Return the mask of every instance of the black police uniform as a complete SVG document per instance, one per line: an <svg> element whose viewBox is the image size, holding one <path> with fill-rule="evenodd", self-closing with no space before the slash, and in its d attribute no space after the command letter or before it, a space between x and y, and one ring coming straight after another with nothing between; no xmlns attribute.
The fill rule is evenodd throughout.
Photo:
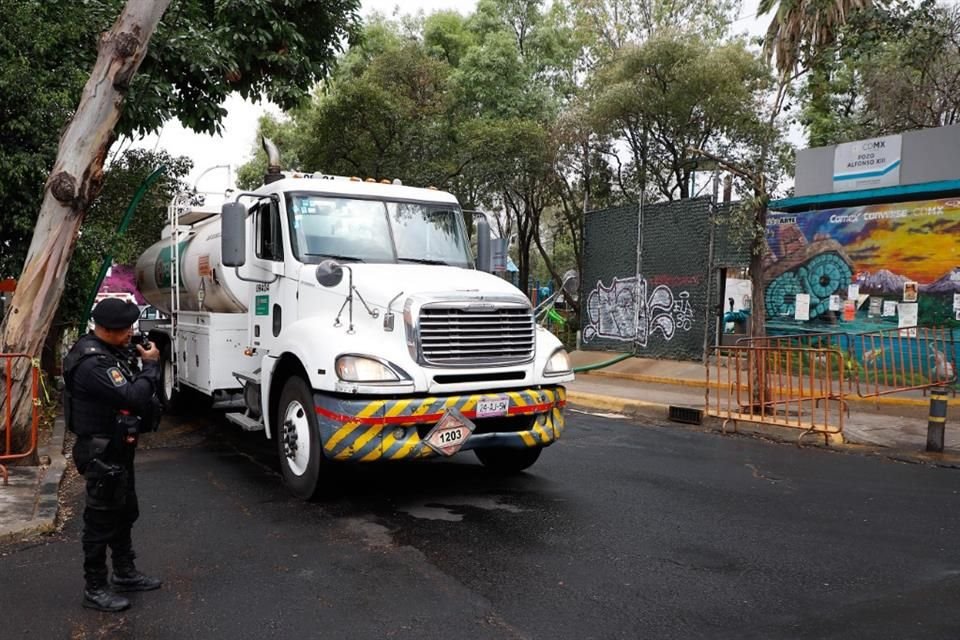
<svg viewBox="0 0 960 640"><path fill-rule="evenodd" d="M135 569L131 534L132 526L140 514L135 487L134 458L139 432L154 428L158 407L156 394L160 381L160 371L157 361L144 361L142 372L134 373L128 360L129 354L106 343L91 332L79 339L65 358L64 373L66 388L64 403L68 427L78 436L72 454L76 465L86 480L86 501L83 538L85 586L84 605L96 609L115 611L129 607L129 601L107 590L106 551L110 547L114 572L109 581L116 591L138 591L159 588L160 580L142 575ZM139 316L136 305L110 298L100 303L94 311L95 322L104 327L117 329L131 326Z"/></svg>

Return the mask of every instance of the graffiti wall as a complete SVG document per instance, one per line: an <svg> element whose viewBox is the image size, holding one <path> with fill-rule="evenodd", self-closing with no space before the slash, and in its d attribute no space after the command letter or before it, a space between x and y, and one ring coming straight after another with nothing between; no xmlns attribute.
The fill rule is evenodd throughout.
<svg viewBox="0 0 960 640"><path fill-rule="evenodd" d="M862 206L794 214L770 214L767 232L768 253L764 270L766 316L771 331L843 325L844 331L909 326L912 319L903 314L912 314L921 326L960 326L960 285L960 198Z"/></svg>
<svg viewBox="0 0 960 640"><path fill-rule="evenodd" d="M709 199L692 199L669 203L661 203L644 207L642 230L638 233L639 208L635 205L590 213L587 217L581 299L585 301L581 331L583 348L636 353L646 357L699 360L702 356L705 333L713 322L706 321L707 301L707 262L710 242ZM642 238L639 254L637 244L638 235Z"/></svg>
<svg viewBox="0 0 960 640"><path fill-rule="evenodd" d="M646 279L639 276L625 279L614 278L608 286L599 281L589 293L586 301L587 321L583 328L583 340L588 343L598 338L635 342L640 349L648 348L651 336L670 342L679 332L689 332L693 327L695 320L689 291L684 290L675 295L671 288L661 284L651 290Z"/></svg>

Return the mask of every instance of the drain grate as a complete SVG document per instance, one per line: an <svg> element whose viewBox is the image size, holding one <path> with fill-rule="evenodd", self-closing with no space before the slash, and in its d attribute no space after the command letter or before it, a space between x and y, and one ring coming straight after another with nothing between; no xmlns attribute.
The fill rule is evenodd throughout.
<svg viewBox="0 0 960 640"><path fill-rule="evenodd" d="M703 414L703 410L686 407L674 406L670 405L668 413L668 420L676 422L699 425L702 424Z"/></svg>

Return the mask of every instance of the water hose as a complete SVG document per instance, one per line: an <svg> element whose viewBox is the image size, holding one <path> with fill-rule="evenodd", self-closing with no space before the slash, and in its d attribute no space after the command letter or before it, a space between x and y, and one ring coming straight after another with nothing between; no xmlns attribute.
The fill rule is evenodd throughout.
<svg viewBox="0 0 960 640"><path fill-rule="evenodd" d="M632 357L634 357L634 353L625 353L619 355L616 357L606 361L578 367L574 367L573 370L575 373L586 372L607 367Z"/></svg>

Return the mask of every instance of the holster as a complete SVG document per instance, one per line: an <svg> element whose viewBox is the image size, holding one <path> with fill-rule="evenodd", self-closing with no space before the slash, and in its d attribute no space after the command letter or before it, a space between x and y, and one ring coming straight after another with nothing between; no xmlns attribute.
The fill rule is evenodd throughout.
<svg viewBox="0 0 960 640"><path fill-rule="evenodd" d="M110 457L108 452L113 444L111 438L104 436L94 436L86 438L79 438L74 447L74 459L78 469L85 476L88 506L97 509L115 509L123 506L126 499L128 473L125 466L106 461Z"/></svg>

